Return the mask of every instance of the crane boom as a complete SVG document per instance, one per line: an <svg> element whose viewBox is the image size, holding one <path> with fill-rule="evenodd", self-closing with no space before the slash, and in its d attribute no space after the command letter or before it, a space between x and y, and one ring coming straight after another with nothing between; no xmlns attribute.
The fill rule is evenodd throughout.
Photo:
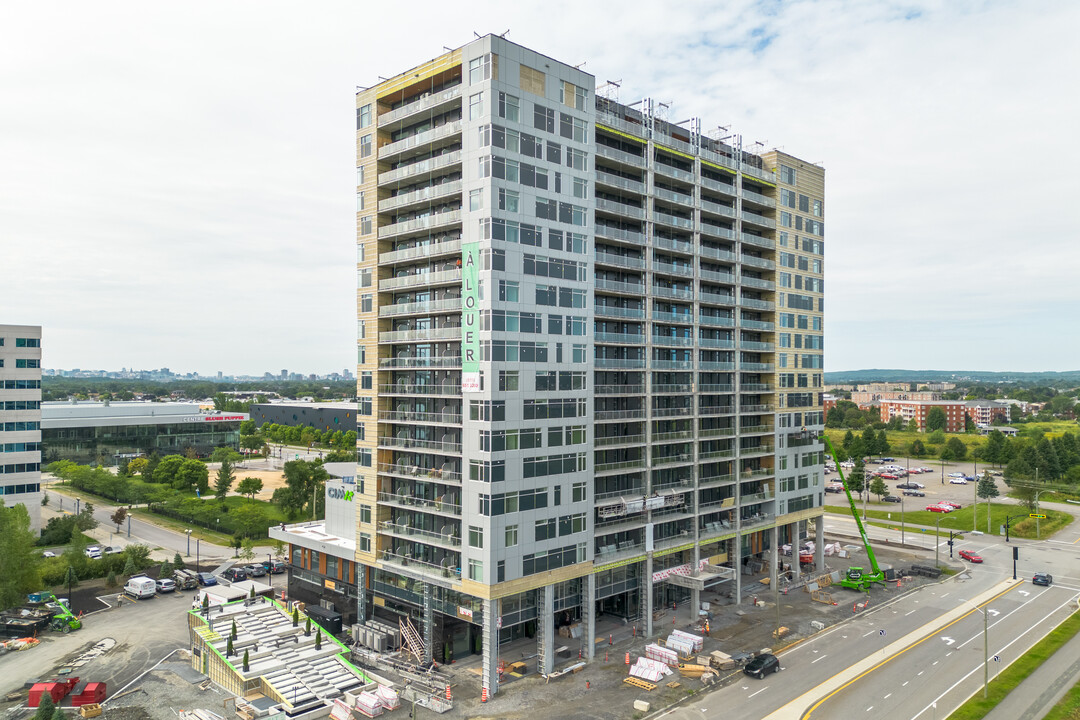
<svg viewBox="0 0 1080 720"><path fill-rule="evenodd" d="M825 445L834 461L850 507L852 515L856 522L872 571L872 575L863 575L859 583L864 587L875 582L883 582L883 574L879 567L870 542L845 478L836 452L828 438L823 433L820 438Z"/></svg>

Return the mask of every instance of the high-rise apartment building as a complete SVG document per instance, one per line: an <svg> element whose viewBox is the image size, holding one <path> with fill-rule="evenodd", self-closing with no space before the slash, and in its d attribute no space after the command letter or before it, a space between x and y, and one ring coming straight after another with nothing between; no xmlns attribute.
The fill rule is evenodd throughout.
<svg viewBox="0 0 1080 720"><path fill-rule="evenodd" d="M824 170L776 150L762 155L743 148L738 137L704 133L699 119L673 125L650 98L630 105L599 96L593 76L496 36L486 36L357 94L358 397L357 552L360 614L413 615L432 654L448 643L458 654L482 647L485 687L495 693L498 640L536 635L541 670L552 669L558 624L580 620L593 638L597 612L620 615L652 634L653 610L719 586L740 598L744 573L775 565L775 548L803 538L807 521L822 514L822 290Z"/></svg>
<svg viewBox="0 0 1080 720"><path fill-rule="evenodd" d="M0 493L6 507L22 503L29 513L32 530L36 532L40 527L41 479L40 475L41 455L41 326L0 325Z"/></svg>

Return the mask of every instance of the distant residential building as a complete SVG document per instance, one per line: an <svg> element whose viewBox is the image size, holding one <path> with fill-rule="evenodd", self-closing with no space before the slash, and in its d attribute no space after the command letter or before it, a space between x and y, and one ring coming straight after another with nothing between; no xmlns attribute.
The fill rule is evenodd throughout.
<svg viewBox="0 0 1080 720"><path fill-rule="evenodd" d="M35 532L40 528L41 486L40 477L41 455L41 344L42 330L41 326L0 325L0 493L6 506L25 504L30 516L31 528Z"/></svg>
<svg viewBox="0 0 1080 720"><path fill-rule="evenodd" d="M891 390L859 390L851 392L851 401L860 406L879 400L910 400L933 401L941 400L941 393L925 391Z"/></svg>
<svg viewBox="0 0 1080 720"><path fill-rule="evenodd" d="M1010 418L1010 405L993 400L980 399L966 402L966 410L967 414L977 426L985 426L992 425L996 419L1006 423Z"/></svg>
<svg viewBox="0 0 1080 720"><path fill-rule="evenodd" d="M896 400L880 400L880 418L882 422L889 422L893 416L901 416L907 424L913 419L917 421L919 430L926 431L926 419L931 409L935 407L941 408L945 414L946 421L945 432L961 432L965 429L966 403L962 401Z"/></svg>

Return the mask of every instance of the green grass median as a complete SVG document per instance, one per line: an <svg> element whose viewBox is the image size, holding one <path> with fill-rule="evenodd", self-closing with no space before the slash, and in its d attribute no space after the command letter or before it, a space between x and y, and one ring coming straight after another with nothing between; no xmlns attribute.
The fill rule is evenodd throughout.
<svg viewBox="0 0 1080 720"><path fill-rule="evenodd" d="M905 524L933 528L940 521L940 531L971 531L973 527L973 512L975 516L975 529L991 535L1000 535L1000 527L1008 516L1021 516L1022 520L1014 520L1010 532L1011 536L1027 539L1048 538L1072 522L1073 516L1064 512L1044 509L1041 513L1048 517L1039 521L1037 533L1036 522L1022 506L996 503L991 503L989 531L987 525L986 504L981 502L976 510L968 505L949 513L937 513L923 509L930 504L925 498L913 498L924 502L915 505L916 509L904 509L903 518ZM867 505L866 518L890 522L889 527L895 526L899 530L901 519L901 512L898 504L872 502ZM851 509L843 506L825 506L825 512L851 517ZM860 503L859 510L861 517L862 511Z"/></svg>

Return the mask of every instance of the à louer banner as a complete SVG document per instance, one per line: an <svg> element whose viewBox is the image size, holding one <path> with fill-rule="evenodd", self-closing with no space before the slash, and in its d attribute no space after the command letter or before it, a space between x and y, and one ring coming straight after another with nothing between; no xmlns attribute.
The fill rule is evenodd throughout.
<svg viewBox="0 0 1080 720"><path fill-rule="evenodd" d="M462 248L462 296L463 300L462 321L462 392L480 392L480 382L479 359L480 355L479 326L479 277L480 247L479 243L463 243Z"/></svg>

